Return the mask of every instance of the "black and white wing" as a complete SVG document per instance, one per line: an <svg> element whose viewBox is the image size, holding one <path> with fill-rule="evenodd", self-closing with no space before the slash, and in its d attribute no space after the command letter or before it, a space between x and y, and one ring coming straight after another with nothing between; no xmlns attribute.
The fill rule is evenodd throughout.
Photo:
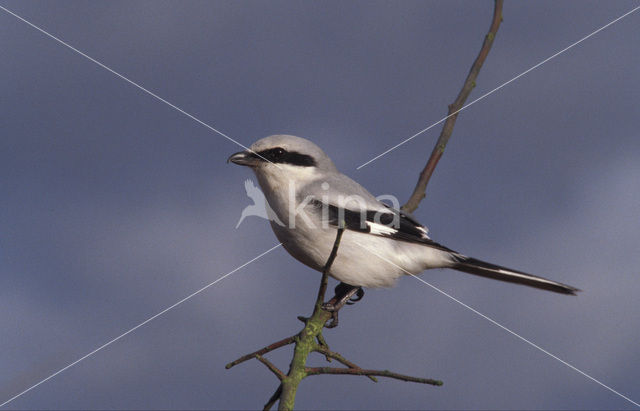
<svg viewBox="0 0 640 411"><path fill-rule="evenodd" d="M325 213L329 226L338 227L340 219L344 221L345 229L393 239L406 242L417 243L444 251L454 253L456 252L437 243L429 238L427 229L411 216L401 211L392 208L385 205L386 209L374 210L355 210L347 208L343 209L332 204L328 204L315 200L312 204L318 208L318 212Z"/></svg>
<svg viewBox="0 0 640 411"><path fill-rule="evenodd" d="M427 229L411 216L403 212L387 206L386 210L371 211L367 210L354 211L353 209L341 209L336 206L315 201L314 206L321 208L326 207L325 212L330 226L338 227L339 221L343 219L346 229L413 243L417 243L429 247L450 253L453 263L451 268L471 274L507 282L515 283L564 294L574 295L580 290L574 287L548 279L501 266L466 256L435 242L428 237Z"/></svg>

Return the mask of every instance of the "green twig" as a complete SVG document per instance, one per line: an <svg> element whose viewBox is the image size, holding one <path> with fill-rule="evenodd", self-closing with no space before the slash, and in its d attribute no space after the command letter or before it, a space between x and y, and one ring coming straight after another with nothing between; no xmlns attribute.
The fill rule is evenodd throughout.
<svg viewBox="0 0 640 411"><path fill-rule="evenodd" d="M305 326L301 332L297 335L293 358L290 365L290 370L286 377L282 382L282 391L280 397L279 410L293 410L297 389L300 383L307 375L306 370L305 372L307 356L319 346L315 340L320 334L326 323L331 317L331 313L322 309L328 281L328 274L337 254L344 228L341 222L338 229L332 250L323 270L321 282L312 316L307 320Z"/></svg>

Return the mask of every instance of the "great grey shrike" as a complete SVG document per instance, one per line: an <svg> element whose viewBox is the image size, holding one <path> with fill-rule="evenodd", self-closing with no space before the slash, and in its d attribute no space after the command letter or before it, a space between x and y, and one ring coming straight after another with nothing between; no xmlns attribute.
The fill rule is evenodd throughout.
<svg viewBox="0 0 640 411"><path fill-rule="evenodd" d="M271 226L277 238L294 258L314 269L322 271L333 247L339 222L344 222L345 228L336 258L328 274L342 283L336 288L337 310L355 294L362 296L361 287L391 287L397 278L407 274L416 275L431 268L449 268L484 277L520 284L564 294L575 295L578 289L558 282L468 257L433 241L427 234L427 229L411 216L378 200L358 183L338 171L329 157L315 144L303 138L287 135L274 135L255 141L248 150L231 155L227 161L250 167L254 171L270 208L284 225L277 224L271 219Z"/></svg>

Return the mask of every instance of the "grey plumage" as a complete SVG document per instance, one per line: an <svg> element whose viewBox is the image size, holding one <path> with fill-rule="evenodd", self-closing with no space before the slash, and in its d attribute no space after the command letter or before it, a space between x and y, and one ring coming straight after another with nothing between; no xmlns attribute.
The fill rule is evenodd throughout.
<svg viewBox="0 0 640 411"><path fill-rule="evenodd" d="M273 231L289 253L304 264L321 271L331 251L337 225L341 220L347 224L337 257L329 274L340 281L354 286L373 287L387 287L393 285L397 278L407 274L416 275L429 268L450 268L472 274L565 294L574 294L578 289L561 283L468 257L431 240L426 229L411 216L392 208L378 200L362 186L337 170L330 158L318 146L306 139L287 135L277 135L264 138L251 145L250 150L232 155L228 161L252 167L269 204L283 225L271 223Z"/></svg>

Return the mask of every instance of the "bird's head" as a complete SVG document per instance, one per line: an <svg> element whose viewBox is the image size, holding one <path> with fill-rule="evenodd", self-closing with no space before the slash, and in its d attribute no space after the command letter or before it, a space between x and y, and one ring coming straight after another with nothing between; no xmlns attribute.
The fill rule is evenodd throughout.
<svg viewBox="0 0 640 411"><path fill-rule="evenodd" d="M235 153L229 157L227 161L252 168L258 177L265 177L271 179L298 179L303 180L316 177L322 174L336 171L335 166L328 156L317 145L306 139L289 135L274 135L259 140L252 144L248 150Z"/></svg>

